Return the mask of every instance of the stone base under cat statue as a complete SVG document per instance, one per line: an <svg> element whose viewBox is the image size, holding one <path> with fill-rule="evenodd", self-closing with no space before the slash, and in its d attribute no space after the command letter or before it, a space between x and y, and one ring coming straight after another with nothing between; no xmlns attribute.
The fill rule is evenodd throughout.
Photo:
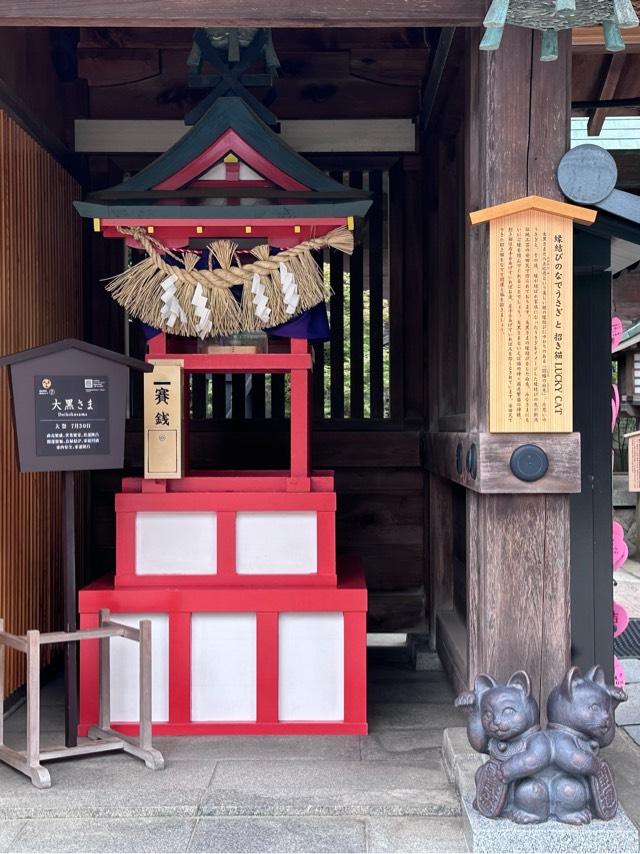
<svg viewBox="0 0 640 854"><path fill-rule="evenodd" d="M538 705L531 693L529 675L519 670L503 685L483 673L475 679L474 690L462 693L455 703L468 714L467 739L455 735L455 729L445 733L445 761L460 790L471 851L638 851L638 832L619 807L613 774L601 750L611 744L615 734L615 707L627 698L623 691L606 685L602 668L594 667L583 677L575 666L548 696L546 729L540 727ZM477 753L489 755L484 764Z"/></svg>

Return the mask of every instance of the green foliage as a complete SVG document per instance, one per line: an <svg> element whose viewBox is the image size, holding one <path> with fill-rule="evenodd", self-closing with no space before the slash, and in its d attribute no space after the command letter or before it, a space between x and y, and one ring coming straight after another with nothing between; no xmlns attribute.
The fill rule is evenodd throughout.
<svg viewBox="0 0 640 854"><path fill-rule="evenodd" d="M351 417L351 381L352 373L351 350L351 285L349 273L345 272L343 277L344 379L344 408L345 418ZM371 418L371 314L370 291L365 289L362 296L363 326L363 371L364 393L364 418ZM386 420L390 415L390 304L387 298L382 299L382 336L383 416ZM324 418L331 418L331 395L330 342L324 344ZM328 287L329 277L329 264L324 264L324 280Z"/></svg>

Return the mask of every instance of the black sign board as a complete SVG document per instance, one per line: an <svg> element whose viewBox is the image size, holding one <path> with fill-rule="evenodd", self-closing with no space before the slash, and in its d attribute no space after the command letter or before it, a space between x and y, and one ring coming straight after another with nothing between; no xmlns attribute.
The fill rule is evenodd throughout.
<svg viewBox="0 0 640 854"><path fill-rule="evenodd" d="M36 455L41 456L60 456L64 457L91 454L109 454L109 379L106 375L98 376L74 375L68 376L36 375L34 379L35 389L35 421Z"/></svg>
<svg viewBox="0 0 640 854"><path fill-rule="evenodd" d="M124 458L124 438L126 418L126 404L130 368L146 371L152 370L152 365L73 339L68 339L0 359L0 363L9 366L20 471L72 471L123 467Z"/></svg>

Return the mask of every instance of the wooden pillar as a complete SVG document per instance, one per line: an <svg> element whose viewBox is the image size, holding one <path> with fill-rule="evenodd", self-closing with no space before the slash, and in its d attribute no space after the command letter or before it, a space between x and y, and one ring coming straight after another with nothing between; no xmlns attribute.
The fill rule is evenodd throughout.
<svg viewBox="0 0 640 854"><path fill-rule="evenodd" d="M544 698L570 662L569 597L569 497L565 495L491 495L467 491L467 590L468 678L470 683L479 671L504 679L517 669L527 669L537 696ZM540 63L540 34L522 28L506 27L500 50L489 54L478 51L479 31L469 30L466 120L467 212L532 194L562 199L555 180L555 168L568 146L570 123L570 35L561 33L558 61ZM488 228L467 229L466 241L467 430L488 432Z"/></svg>

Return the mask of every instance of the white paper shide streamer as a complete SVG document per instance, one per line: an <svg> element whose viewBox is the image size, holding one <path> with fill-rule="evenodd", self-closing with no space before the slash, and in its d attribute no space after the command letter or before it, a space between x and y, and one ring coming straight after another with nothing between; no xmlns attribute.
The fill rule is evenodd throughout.
<svg viewBox="0 0 640 854"><path fill-rule="evenodd" d="M203 291L202 285L198 283L195 288L193 297L191 303L195 308L195 314L198 319L196 326L196 332L202 340L209 334L212 328L211 310L207 306L207 298Z"/></svg>
<svg viewBox="0 0 640 854"><path fill-rule="evenodd" d="M295 312L300 300L300 296L294 275L288 270L284 263L280 263L279 268L282 292L285 305L285 310L287 315L293 315Z"/></svg>
<svg viewBox="0 0 640 854"><path fill-rule="evenodd" d="M262 282L259 274L254 273L252 280L252 284L251 291L253 296L252 301L255 307L255 315L262 323L267 323L271 314L271 310L268 306L268 300L265 286Z"/></svg>
<svg viewBox="0 0 640 854"><path fill-rule="evenodd" d="M162 282L160 286L164 292L160 298L163 304L161 311L161 318L165 321L167 328L172 329L178 319L184 324L187 320L186 315L179 302L176 296L176 289L177 275L171 275Z"/></svg>

